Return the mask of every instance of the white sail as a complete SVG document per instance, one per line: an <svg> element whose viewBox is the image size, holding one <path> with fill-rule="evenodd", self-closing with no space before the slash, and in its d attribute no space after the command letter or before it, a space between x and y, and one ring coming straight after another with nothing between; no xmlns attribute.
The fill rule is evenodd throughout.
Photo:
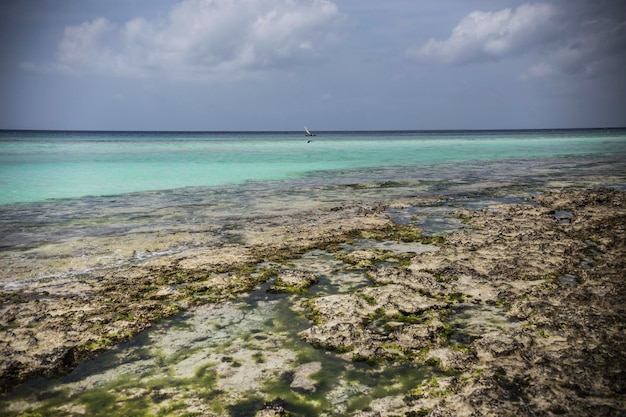
<svg viewBox="0 0 626 417"><path fill-rule="evenodd" d="M307 136L311 136L312 135L308 128L305 126L304 128L306 132Z"/></svg>

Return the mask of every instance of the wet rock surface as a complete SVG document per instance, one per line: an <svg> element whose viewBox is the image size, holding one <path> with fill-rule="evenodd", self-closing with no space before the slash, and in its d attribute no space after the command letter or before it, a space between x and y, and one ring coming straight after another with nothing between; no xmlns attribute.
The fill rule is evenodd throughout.
<svg viewBox="0 0 626 417"><path fill-rule="evenodd" d="M334 388L320 386L320 375L328 371L317 359L300 364L282 345L285 336L254 333L253 344L273 354L261 359L248 345L192 352L171 372L192 382L200 394L192 395L174 385L119 389L123 398L144 398L152 404L171 405L171 416L193 411L201 415L251 415L460 416L493 415L547 416L626 415L626 193L608 189L548 191L523 204L500 204L478 209L459 208L453 213L464 227L432 242L410 233L410 227L393 224L385 214L386 204L346 205L289 216L251 220L232 242L218 247L198 248L66 279L24 280L3 286L0 313L0 374L4 391L35 375L53 376L71 371L81 361L132 337L162 318L211 302L218 306L272 279L271 291L292 293L301 298L293 305L307 314L310 325L299 333L301 340L350 362L376 364L371 372L384 372L386 368L428 366L435 370L424 379L407 382L365 404L355 404L349 399L375 390L375 386L339 380ZM314 247L336 251L337 257L366 272L371 284L336 294L310 294L324 277L286 263ZM255 389L269 376L278 377L283 367L292 367L286 378L290 396L326 396L322 414L310 410L299 415L289 402L275 396L241 397L245 380ZM356 239L404 242L382 246L340 246ZM239 406L218 413L207 405L214 396ZM87 415L89 410L79 404L62 406L66 415ZM389 203L394 207L418 207L426 201L416 199ZM245 318L229 317L229 327Z"/></svg>
<svg viewBox="0 0 626 417"><path fill-rule="evenodd" d="M319 362L310 362L304 364L300 366L294 370L294 375L292 383L290 384L290 388L304 392L316 392L315 381L310 377L314 374L318 373L322 368L322 364Z"/></svg>
<svg viewBox="0 0 626 417"><path fill-rule="evenodd" d="M275 284L268 288L268 292L283 293L297 293L306 291L310 286L315 284L320 280L315 274L309 272L289 269L283 269L279 271L275 280Z"/></svg>
<svg viewBox="0 0 626 417"><path fill-rule="evenodd" d="M172 316L195 305L230 299L249 291L272 275L252 270L251 266L266 260L284 261L314 247L343 242L358 231L391 227L391 223L382 213L384 206L343 205L329 209L312 210L296 215L243 220L245 227L237 230L239 243L191 249L113 268L98 270L74 276L40 279L23 279L6 283L0 292L0 391L6 391L19 382L37 375L58 376L72 370L79 362L134 336L148 328L159 319ZM298 278L298 288L312 283L309 276L301 277L296 273L285 272L278 275L291 284L290 277Z"/></svg>
<svg viewBox="0 0 626 417"><path fill-rule="evenodd" d="M309 307L317 313L318 323L301 334L304 338L325 348L351 353L360 360L402 360L432 363L454 378L444 384L441 377L414 389L400 407L362 413L357 415L423 415L444 416L475 415L623 415L626 411L626 352L623 347L626 342L626 288L626 195L612 190L595 190L551 192L533 198L536 204L501 205L478 211L460 210L456 214L465 221L470 229L449 235L439 251L420 254L406 268L380 267L370 273L374 286L350 295L319 298ZM576 278L576 286L564 281L563 276ZM564 222L563 210L571 213Z"/></svg>

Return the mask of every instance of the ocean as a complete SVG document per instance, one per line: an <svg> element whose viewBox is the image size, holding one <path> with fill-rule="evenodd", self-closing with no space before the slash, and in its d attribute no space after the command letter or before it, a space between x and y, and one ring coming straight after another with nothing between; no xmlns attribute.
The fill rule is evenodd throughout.
<svg viewBox="0 0 626 417"><path fill-rule="evenodd" d="M0 131L0 251L3 271L11 270L11 252L41 247L64 247L73 239L95 239L104 237L129 236L140 252L145 245L136 240L159 230L196 231L207 225L218 226L255 217L288 212L350 199L375 201L406 196L469 192L498 188L512 195L528 195L546 188L577 186L608 186L623 189L626 185L626 129L588 129L584 130L318 132L316 137L307 137L301 132L110 132ZM67 273L34 268L25 275L31 278ZM164 252L178 251L188 246L171 242ZM45 256L66 256L67 249L56 249ZM126 262L126 258L110 257L111 263ZM6 276L5 280L11 281L16 277Z"/></svg>
<svg viewBox="0 0 626 417"><path fill-rule="evenodd" d="M306 137L302 132L110 132L0 131L0 248L4 253L58 243L79 237L90 238L123 234L133 236L160 229L195 230L203 224L221 225L237 216L244 218L294 211L334 201L353 200L381 200L412 195L467 192L488 188L514 187L521 196L547 187L588 186L609 186L623 189L626 185L626 129L586 129L582 130L318 132L316 137ZM53 271L33 271L31 276L57 274ZM177 251L175 244L167 250Z"/></svg>
<svg viewBox="0 0 626 417"><path fill-rule="evenodd" d="M321 132L310 141L300 132L120 132L0 131L0 205L89 197L113 196L150 191L178 190L188 187L238 186L253 183L274 183L279 189L286 180L305 186L313 184L359 182L361 178L371 181L402 181L420 178L422 171L444 171L466 164L486 165L507 160L538 162L567 157L592 158L618 156L626 152L626 130L616 129L585 130L393 132Z"/></svg>

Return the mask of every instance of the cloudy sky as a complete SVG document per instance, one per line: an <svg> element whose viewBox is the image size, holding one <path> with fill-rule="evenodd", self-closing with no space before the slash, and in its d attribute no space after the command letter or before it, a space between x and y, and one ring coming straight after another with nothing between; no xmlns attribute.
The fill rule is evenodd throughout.
<svg viewBox="0 0 626 417"><path fill-rule="evenodd" d="M0 11L0 129L171 130L301 130L305 124L315 130L552 128L626 126L626 0L205 0L3 0Z"/></svg>

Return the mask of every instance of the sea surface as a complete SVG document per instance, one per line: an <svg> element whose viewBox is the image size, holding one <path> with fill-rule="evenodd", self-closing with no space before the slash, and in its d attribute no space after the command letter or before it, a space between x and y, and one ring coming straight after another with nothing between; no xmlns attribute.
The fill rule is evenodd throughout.
<svg viewBox="0 0 626 417"><path fill-rule="evenodd" d="M299 132L221 132L201 133L179 132L74 132L52 131L0 131L0 205L74 198L109 196L150 191L177 190L190 187L236 186L253 183L274 183L279 190L285 181L299 182L303 186L360 181L364 176L370 181L406 180L420 178L422 172L446 171L468 164L488 165L509 160L539 162L569 157L590 158L608 158L626 153L626 129L593 129L585 130L495 131L408 131L386 132L321 132L309 139Z"/></svg>
<svg viewBox="0 0 626 417"><path fill-rule="evenodd" d="M626 129L586 129L580 130L320 132L314 137L306 137L302 132L118 132L0 131L0 251L17 251L76 238L111 236L138 236L156 230L197 230L200 225L222 225L238 216L242 219L288 212L334 201L353 200L378 200L419 195L471 192L488 188L514 187L516 195L525 195L552 187L608 186L623 189L626 185Z"/></svg>
<svg viewBox="0 0 626 417"><path fill-rule="evenodd" d="M161 230L197 231L207 225L222 226L237 217L244 223L248 218L289 212L335 201L356 200L381 200L408 196L476 192L487 189L505 189L512 194L524 196L547 188L605 186L623 189L626 185L626 129L587 129L579 130L318 132L316 137L306 137L302 132L110 132L0 131L0 253L7 268L8 253L81 238L112 237L123 235L130 238ZM34 274L55 275L54 270Z"/></svg>

